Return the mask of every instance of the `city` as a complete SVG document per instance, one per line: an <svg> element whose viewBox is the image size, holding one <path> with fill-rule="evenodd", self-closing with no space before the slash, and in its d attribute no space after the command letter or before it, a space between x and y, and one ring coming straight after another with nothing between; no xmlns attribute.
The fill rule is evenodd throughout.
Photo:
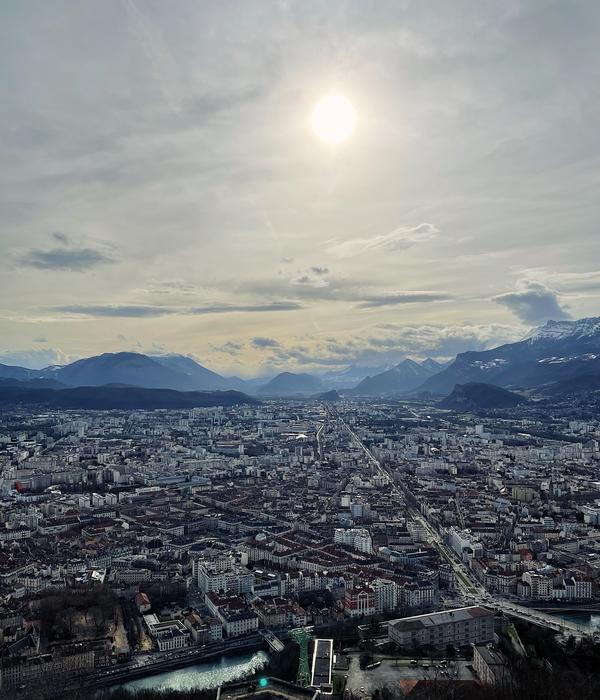
<svg viewBox="0 0 600 700"><path fill-rule="evenodd" d="M0 422L2 513L0 576L0 625L7 654L0 665L0 688L16 697L54 678L100 688L227 654L258 650L281 651L295 629L309 629L315 638L332 629L365 628L377 621L380 653L418 656L455 647L459 655L469 646L486 649L519 620L552 632L562 644L595 640L596 630L565 613L600 611L600 482L598 476L600 422L556 416L545 423L533 408L488 411L483 417L453 412L424 401L272 399L259 404L171 411L3 411ZM455 611L487 611L489 625L436 636L437 617ZM405 620L433 620L433 628L412 626L401 632ZM414 666L402 672L410 678L427 677L428 672ZM505 670L509 661L497 650L494 659ZM552 439L536 438L536 433L552 430Z"/></svg>
<svg viewBox="0 0 600 700"><path fill-rule="evenodd" d="M66 0L0 1L0 671L0 700L598 700L600 694L600 3L585 0Z"/></svg>

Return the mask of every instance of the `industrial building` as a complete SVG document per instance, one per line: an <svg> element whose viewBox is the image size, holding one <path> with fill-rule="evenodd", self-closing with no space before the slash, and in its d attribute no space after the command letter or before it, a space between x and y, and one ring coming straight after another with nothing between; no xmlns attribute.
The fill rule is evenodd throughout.
<svg viewBox="0 0 600 700"><path fill-rule="evenodd" d="M388 625L388 639L403 648L426 646L442 649L448 645L463 646L474 643L483 644L493 641L494 631L494 613L488 609L478 606L467 607L421 615L390 621Z"/></svg>

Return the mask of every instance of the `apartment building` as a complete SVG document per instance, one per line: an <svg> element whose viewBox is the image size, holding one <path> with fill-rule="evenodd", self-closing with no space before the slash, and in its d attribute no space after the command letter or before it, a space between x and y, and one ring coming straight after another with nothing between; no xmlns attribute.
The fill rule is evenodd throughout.
<svg viewBox="0 0 600 700"><path fill-rule="evenodd" d="M351 617L369 616L374 615L376 611L375 602L375 592L371 586L362 586L352 589L346 589L344 596L344 604L345 614Z"/></svg>
<svg viewBox="0 0 600 700"><path fill-rule="evenodd" d="M494 612L479 606L471 606L462 608L409 617L388 622L388 640L404 648L427 646L443 649L449 644L457 646L464 646L470 644L483 644L493 641L494 631Z"/></svg>

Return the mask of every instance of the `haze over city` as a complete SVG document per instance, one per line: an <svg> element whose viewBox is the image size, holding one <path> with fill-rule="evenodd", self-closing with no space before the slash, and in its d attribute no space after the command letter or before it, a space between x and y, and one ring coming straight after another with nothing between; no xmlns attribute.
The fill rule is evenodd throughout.
<svg viewBox="0 0 600 700"><path fill-rule="evenodd" d="M272 374L283 369L321 372L350 365L385 366L407 357L449 360L462 351L518 340L545 321L596 316L600 307L598 180L599 56L597 49L600 7L592 2L423 3L419 2L189 2L113 1L95 3L54 1L1 4L0 23L3 157L0 162L0 363L39 368L109 351L174 352L192 356L216 371L247 376Z"/></svg>
<svg viewBox="0 0 600 700"><path fill-rule="evenodd" d="M0 5L0 699L21 700L584 700L600 696L600 3L585 0L22 0Z"/></svg>

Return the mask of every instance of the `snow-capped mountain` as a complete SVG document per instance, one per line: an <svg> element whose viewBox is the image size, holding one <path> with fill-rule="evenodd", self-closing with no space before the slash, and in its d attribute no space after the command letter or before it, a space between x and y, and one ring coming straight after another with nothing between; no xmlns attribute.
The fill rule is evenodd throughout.
<svg viewBox="0 0 600 700"><path fill-rule="evenodd" d="M591 317L572 321L565 320L557 321L549 321L541 327L535 329L526 339L532 343L542 339L561 340L569 338L583 338L595 336L600 336L600 317Z"/></svg>
<svg viewBox="0 0 600 700"><path fill-rule="evenodd" d="M423 383L418 389L439 394L449 394L456 384L471 382L484 382L506 387L536 387L585 375L600 373L600 318L587 318L573 321L550 321L530 334L526 339L487 351L461 353L449 367Z"/></svg>

